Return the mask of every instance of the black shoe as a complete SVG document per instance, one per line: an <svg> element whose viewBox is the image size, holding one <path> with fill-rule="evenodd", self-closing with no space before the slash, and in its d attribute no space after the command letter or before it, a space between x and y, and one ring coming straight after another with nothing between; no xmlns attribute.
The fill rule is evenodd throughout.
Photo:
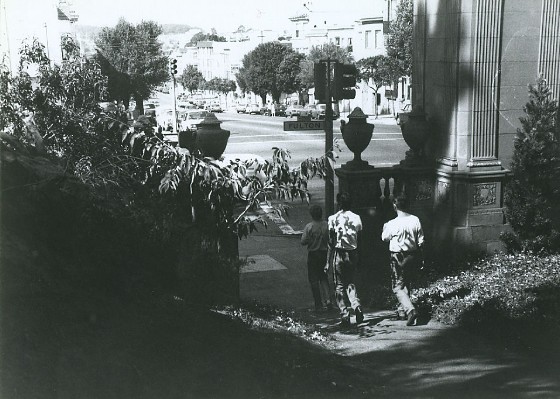
<svg viewBox="0 0 560 399"><path fill-rule="evenodd" d="M411 326L415 324L417 317L417 313L415 309L412 309L409 313L406 325L409 326Z"/></svg>
<svg viewBox="0 0 560 399"><path fill-rule="evenodd" d="M355 309L356 322L357 324L361 324L364 320L364 318L362 310L360 306Z"/></svg>

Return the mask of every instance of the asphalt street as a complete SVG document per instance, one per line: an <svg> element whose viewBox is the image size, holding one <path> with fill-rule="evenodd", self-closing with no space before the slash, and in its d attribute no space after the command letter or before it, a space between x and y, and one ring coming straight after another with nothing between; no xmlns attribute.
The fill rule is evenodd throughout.
<svg viewBox="0 0 560 399"><path fill-rule="evenodd" d="M307 157L321 157L325 152L325 132L320 130L298 131L283 131L283 122L291 120L295 122L295 118L278 117L271 117L259 115L249 115L228 112L216 115L222 122L222 128L230 131L230 138L224 154L252 153L267 158L271 157L273 147L279 147L289 150L291 154L291 165L296 166ZM368 123L374 124L374 132L370 144L362 154L363 159L374 165L384 166L397 163L404 158L404 154L408 148L401 135L400 129L392 116L382 116L377 119L372 117L368 118ZM337 156L336 162L338 166L352 159L353 155L344 144L340 129L340 120L335 120L333 124L333 131L334 141L339 147L334 149Z"/></svg>

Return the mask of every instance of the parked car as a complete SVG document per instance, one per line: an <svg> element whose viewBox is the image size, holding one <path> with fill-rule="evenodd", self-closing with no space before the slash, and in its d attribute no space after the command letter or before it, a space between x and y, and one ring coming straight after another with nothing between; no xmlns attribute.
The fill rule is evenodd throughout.
<svg viewBox="0 0 560 399"><path fill-rule="evenodd" d="M257 104L250 104L246 106L245 113L250 114L261 114L261 107Z"/></svg>
<svg viewBox="0 0 560 399"><path fill-rule="evenodd" d="M185 131L197 131L197 125L203 121L206 116L210 115L210 112L206 110L189 110L185 112L180 121L180 130Z"/></svg>
<svg viewBox="0 0 560 399"><path fill-rule="evenodd" d="M283 104L275 104L275 116L285 116L286 114L286 106ZM271 115L271 111L269 107L265 107L264 115L270 116Z"/></svg>
<svg viewBox="0 0 560 399"><path fill-rule="evenodd" d="M287 107L285 114L286 117L295 117L299 116L304 109L304 107L300 105L291 105Z"/></svg>
<svg viewBox="0 0 560 399"><path fill-rule="evenodd" d="M402 114L405 114L411 112L412 108L411 104L409 103L408 103L404 105L400 111L396 113L395 117L397 125L400 125L403 119L405 119L404 115L400 115Z"/></svg>
<svg viewBox="0 0 560 399"><path fill-rule="evenodd" d="M311 104L305 107L305 111L310 115L312 119L321 119L321 120L325 119L326 111L326 104ZM333 108L333 112L332 115L333 119L338 119L339 115L337 111Z"/></svg>
<svg viewBox="0 0 560 399"><path fill-rule="evenodd" d="M218 113L224 112L223 111L221 107L220 104L216 103L212 103L212 104L207 105L206 109L211 112Z"/></svg>
<svg viewBox="0 0 560 399"><path fill-rule="evenodd" d="M245 104L239 103L241 104L237 104L235 108L237 113L244 113L246 112L247 104Z"/></svg>

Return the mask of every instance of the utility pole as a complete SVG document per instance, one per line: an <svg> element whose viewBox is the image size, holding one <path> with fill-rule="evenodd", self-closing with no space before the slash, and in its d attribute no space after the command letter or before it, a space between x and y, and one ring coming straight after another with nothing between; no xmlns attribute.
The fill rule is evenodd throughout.
<svg viewBox="0 0 560 399"><path fill-rule="evenodd" d="M316 96L320 101L324 101L326 105L325 114L325 123L324 127L325 135L325 155L330 159L326 164L325 183L325 214L330 215L334 214L334 173L330 160L333 154L333 116L331 94L331 64L337 61L330 59L321 60L314 66L315 84L315 90Z"/></svg>
<svg viewBox="0 0 560 399"><path fill-rule="evenodd" d="M343 64L334 60L329 58L314 64L314 73L315 95L320 101L324 101L326 105L324 130L325 132L325 155L330 158L326 165L325 182L325 211L328 216L334 214L334 172L332 168L331 158L333 155L333 114L332 105L333 101L355 98L355 89L357 74L357 70L354 64ZM333 69L331 74L331 64Z"/></svg>

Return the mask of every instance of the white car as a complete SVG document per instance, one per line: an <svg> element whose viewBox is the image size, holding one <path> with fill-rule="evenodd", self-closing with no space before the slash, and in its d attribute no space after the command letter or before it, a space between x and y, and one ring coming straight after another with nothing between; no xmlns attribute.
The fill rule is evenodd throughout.
<svg viewBox="0 0 560 399"><path fill-rule="evenodd" d="M211 114L209 111L203 110L189 110L185 112L180 121L180 131L197 131L197 125L203 121L205 117Z"/></svg>
<svg viewBox="0 0 560 399"><path fill-rule="evenodd" d="M407 103L402 107L401 111L396 114L395 117L397 125L399 125L404 121L406 121L408 113L410 113L412 109L411 103Z"/></svg>

